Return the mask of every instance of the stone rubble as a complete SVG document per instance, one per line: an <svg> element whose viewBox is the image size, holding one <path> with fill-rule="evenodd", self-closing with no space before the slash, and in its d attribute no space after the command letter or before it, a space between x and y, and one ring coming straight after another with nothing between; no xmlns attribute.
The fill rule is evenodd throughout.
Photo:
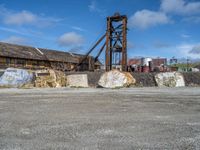
<svg viewBox="0 0 200 150"><path fill-rule="evenodd" d="M22 69L11 68L7 68L0 78L0 87L2 87L17 88L23 86L25 84L32 82L33 78L33 74L30 72L26 70Z"/></svg>
<svg viewBox="0 0 200 150"><path fill-rule="evenodd" d="M43 88L52 87L54 88L66 86L66 78L64 73L60 71L55 71L50 69L48 70L43 70L35 71L35 77L34 86L39 88Z"/></svg>
<svg viewBox="0 0 200 150"><path fill-rule="evenodd" d="M113 71L106 72L101 76L99 81L98 84L100 86L106 88L112 88L129 87L131 85L135 84L136 82L136 81L130 73L126 72L122 72L118 70L111 70Z"/></svg>
<svg viewBox="0 0 200 150"><path fill-rule="evenodd" d="M182 74L178 72L167 72L163 73L159 73L155 75L155 79L158 86L159 87L181 87L185 86L185 83L184 78Z"/></svg>

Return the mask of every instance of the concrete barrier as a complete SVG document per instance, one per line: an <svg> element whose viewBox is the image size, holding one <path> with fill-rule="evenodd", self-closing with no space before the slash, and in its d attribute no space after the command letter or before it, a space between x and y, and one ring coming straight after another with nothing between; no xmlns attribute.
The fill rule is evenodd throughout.
<svg viewBox="0 0 200 150"><path fill-rule="evenodd" d="M87 74L74 74L70 75L67 75L67 85L71 87L85 87L85 88L89 87L88 84L88 79Z"/></svg>

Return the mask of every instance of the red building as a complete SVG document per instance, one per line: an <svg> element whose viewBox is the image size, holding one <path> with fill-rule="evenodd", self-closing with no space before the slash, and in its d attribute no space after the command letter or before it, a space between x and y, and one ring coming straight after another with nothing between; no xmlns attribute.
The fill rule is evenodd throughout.
<svg viewBox="0 0 200 150"><path fill-rule="evenodd" d="M152 61L148 63L151 65L147 65L147 66L143 64L143 59L145 58L132 58L134 59L129 59L128 64L129 68L133 71L144 72L144 69L145 67L145 70L152 71L162 71L160 72L166 71L167 59L168 58L154 58L150 60ZM147 67L148 67L150 68L147 69ZM146 73L147 71L145 71Z"/></svg>
<svg viewBox="0 0 200 150"><path fill-rule="evenodd" d="M129 59L128 62L128 66L139 65L141 65L141 59L135 58L136 59L132 58L134 59Z"/></svg>
<svg viewBox="0 0 200 150"><path fill-rule="evenodd" d="M158 66L167 65L167 59L165 58L156 58L152 59L152 62L154 66Z"/></svg>

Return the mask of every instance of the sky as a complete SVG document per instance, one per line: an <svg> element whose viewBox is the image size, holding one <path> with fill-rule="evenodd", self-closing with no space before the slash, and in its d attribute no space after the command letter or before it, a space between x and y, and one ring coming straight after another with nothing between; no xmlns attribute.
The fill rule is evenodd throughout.
<svg viewBox="0 0 200 150"><path fill-rule="evenodd" d="M141 56L146 57L163 57L170 58L174 56L177 58L181 58L200 59L200 0L118 0L27 0L0 0L0 41L9 43L13 43L23 45L28 45L40 48L45 48L70 52L85 54L93 45L106 31L106 16L112 16L115 12L119 12L122 15L127 15L128 19L128 56L129 58ZM91 55L95 55L98 51L97 48ZM104 54L102 54L101 59L104 60Z"/></svg>

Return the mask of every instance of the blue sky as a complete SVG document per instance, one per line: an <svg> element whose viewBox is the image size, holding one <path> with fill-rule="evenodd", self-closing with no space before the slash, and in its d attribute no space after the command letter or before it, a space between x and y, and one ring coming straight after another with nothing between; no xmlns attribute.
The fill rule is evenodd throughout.
<svg viewBox="0 0 200 150"><path fill-rule="evenodd" d="M36 47L46 48L80 53L84 54L100 36L104 34L106 29L106 16L110 16L117 12L119 12L128 16L128 50L129 58L138 56L165 57L170 58L174 56L180 58L187 57L195 59L200 57L200 0L116 0L56 0L19 0L15 1L11 0L0 0L0 41L25 45L30 45ZM103 60L104 55L100 56Z"/></svg>

